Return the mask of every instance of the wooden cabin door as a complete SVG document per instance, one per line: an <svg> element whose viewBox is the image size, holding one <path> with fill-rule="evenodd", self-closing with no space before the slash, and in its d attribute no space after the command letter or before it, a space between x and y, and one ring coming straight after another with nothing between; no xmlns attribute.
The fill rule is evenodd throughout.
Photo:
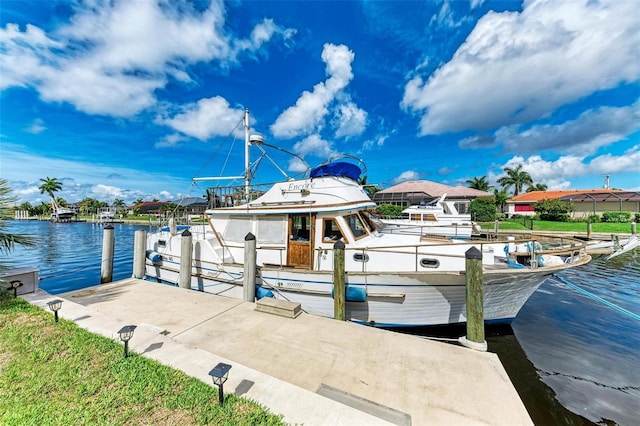
<svg viewBox="0 0 640 426"><path fill-rule="evenodd" d="M313 266L313 244L315 221L315 214L293 214L289 216L289 233L287 255L287 265L297 267L307 268L311 269Z"/></svg>

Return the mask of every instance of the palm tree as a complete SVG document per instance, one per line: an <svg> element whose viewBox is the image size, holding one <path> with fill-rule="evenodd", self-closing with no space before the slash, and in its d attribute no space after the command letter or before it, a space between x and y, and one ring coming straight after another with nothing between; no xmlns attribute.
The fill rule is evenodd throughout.
<svg viewBox="0 0 640 426"><path fill-rule="evenodd" d="M521 191L524 185L531 185L533 182L531 176L526 171L522 170L523 166L522 164L519 164L514 168L507 167L503 169L507 176L502 177L498 179L498 183L503 186L504 190L512 186L514 187L514 196L517 196Z"/></svg>
<svg viewBox="0 0 640 426"><path fill-rule="evenodd" d="M534 185L530 185L526 190L527 194L528 192L539 191L545 191L549 188L548 187L546 184L542 183L538 183Z"/></svg>
<svg viewBox="0 0 640 426"><path fill-rule="evenodd" d="M367 175L364 175L358 179L358 184L363 187L362 188L368 195L372 195L380 190L374 185L370 184L367 183Z"/></svg>
<svg viewBox="0 0 640 426"><path fill-rule="evenodd" d="M13 234L4 232L4 219L11 218L11 209L9 205L17 200L17 198L9 195L11 191L6 179L0 179L0 253L5 257L13 249L16 244L24 246L31 246L35 245L35 241L33 237L25 235ZM9 266L4 262L0 261L0 270Z"/></svg>
<svg viewBox="0 0 640 426"><path fill-rule="evenodd" d="M506 189L502 188L504 189L499 190L494 188L493 193L494 197L496 201L496 205L500 207L500 212L504 214L504 206L506 201L510 198L509 194Z"/></svg>
<svg viewBox="0 0 640 426"><path fill-rule="evenodd" d="M486 176L483 176L479 178L478 177L474 177L474 178L466 181L469 187L475 189L487 192L490 188L489 182L486 180Z"/></svg>
<svg viewBox="0 0 640 426"><path fill-rule="evenodd" d="M126 205L124 201L125 200L119 199L115 199L112 204L112 207L125 207Z"/></svg>
<svg viewBox="0 0 640 426"><path fill-rule="evenodd" d="M63 184L56 179L58 178L51 178L47 177L46 179L40 179L43 183L39 188L41 194L47 193L51 199L52 212L56 211L58 207L54 193L61 190Z"/></svg>

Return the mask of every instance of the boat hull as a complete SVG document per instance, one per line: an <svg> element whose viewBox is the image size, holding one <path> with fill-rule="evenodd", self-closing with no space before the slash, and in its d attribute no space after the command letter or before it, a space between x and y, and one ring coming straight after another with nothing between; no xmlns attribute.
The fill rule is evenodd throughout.
<svg viewBox="0 0 640 426"><path fill-rule="evenodd" d="M464 273L447 272L435 273L428 272L402 273L350 273L346 274L346 283L353 294L364 295L364 301L346 301L346 319L353 321L381 327L405 327L466 323L466 290ZM299 303L306 313L327 317L334 317L333 274L329 272L311 271L285 267L263 267L258 269L256 284L263 289L270 290L274 297ZM551 272L531 270L489 271L483 275L484 292L485 320L494 323L510 323L528 299L544 281ZM238 264L212 264L205 267L194 268L191 281L191 289L239 299L243 298L243 266ZM148 262L146 272L148 276L164 282L177 283L179 276L179 263L163 260L155 264Z"/></svg>

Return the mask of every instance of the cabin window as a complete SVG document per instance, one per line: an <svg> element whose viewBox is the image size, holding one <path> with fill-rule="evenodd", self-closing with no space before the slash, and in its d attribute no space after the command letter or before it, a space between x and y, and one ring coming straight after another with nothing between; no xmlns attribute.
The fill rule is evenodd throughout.
<svg viewBox="0 0 640 426"><path fill-rule="evenodd" d="M290 240L295 241L310 241L310 217L301 215L299 216L291 216L291 229Z"/></svg>
<svg viewBox="0 0 640 426"><path fill-rule="evenodd" d="M260 217L257 223L257 234L256 238L258 243L265 244L285 244L286 240L286 216L274 217L268 217Z"/></svg>
<svg viewBox="0 0 640 426"><path fill-rule="evenodd" d="M367 231L360 218L357 214L352 214L345 217L345 221L346 220L351 231L356 239L362 238L367 235Z"/></svg>
<svg viewBox="0 0 640 426"><path fill-rule="evenodd" d="M166 241L164 240L158 240L158 247L166 247Z"/></svg>
<svg viewBox="0 0 640 426"><path fill-rule="evenodd" d="M429 214L424 215L424 220L427 221L436 221L436 218L434 214L429 213Z"/></svg>
<svg viewBox="0 0 640 426"><path fill-rule="evenodd" d="M367 262L369 261L369 257L367 254L363 253L355 253L353 256L354 261L359 262Z"/></svg>
<svg viewBox="0 0 640 426"><path fill-rule="evenodd" d="M375 231L379 229L384 225L382 221L371 212L369 211L365 211L367 212L363 212L363 216L365 223L367 223L371 231L371 232Z"/></svg>
<svg viewBox="0 0 640 426"><path fill-rule="evenodd" d="M410 220L415 221L420 221L421 219L421 215L417 214L411 214L410 216Z"/></svg>
<svg viewBox="0 0 640 426"><path fill-rule="evenodd" d="M233 218L229 220L225 229L223 236L226 241L240 242L244 242L245 237L251 230L251 225L250 218Z"/></svg>
<svg viewBox="0 0 640 426"><path fill-rule="evenodd" d="M335 219L331 218L332 219L323 219L323 242L328 242L337 241L343 239L343 235Z"/></svg>
<svg viewBox="0 0 640 426"><path fill-rule="evenodd" d="M422 267L429 268L438 268L439 266L439 260L430 258L423 258L420 260L420 264Z"/></svg>
<svg viewBox="0 0 640 426"><path fill-rule="evenodd" d="M469 203L467 202L456 202L455 201L454 206L459 214L465 214L469 213Z"/></svg>
<svg viewBox="0 0 640 426"><path fill-rule="evenodd" d="M371 214L367 211L361 211L357 213L362 223L369 233L370 233L374 232L377 228L371 219Z"/></svg>

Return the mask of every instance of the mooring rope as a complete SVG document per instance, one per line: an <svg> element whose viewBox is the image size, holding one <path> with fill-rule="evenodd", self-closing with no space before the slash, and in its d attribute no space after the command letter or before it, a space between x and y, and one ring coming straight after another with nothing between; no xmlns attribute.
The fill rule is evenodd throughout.
<svg viewBox="0 0 640 426"><path fill-rule="evenodd" d="M640 321L640 315L634 313L613 303L606 300L578 286L563 278L556 275L552 275L553 278L555 278L569 287L589 297L610 307L623 314L630 316L630 317Z"/></svg>

